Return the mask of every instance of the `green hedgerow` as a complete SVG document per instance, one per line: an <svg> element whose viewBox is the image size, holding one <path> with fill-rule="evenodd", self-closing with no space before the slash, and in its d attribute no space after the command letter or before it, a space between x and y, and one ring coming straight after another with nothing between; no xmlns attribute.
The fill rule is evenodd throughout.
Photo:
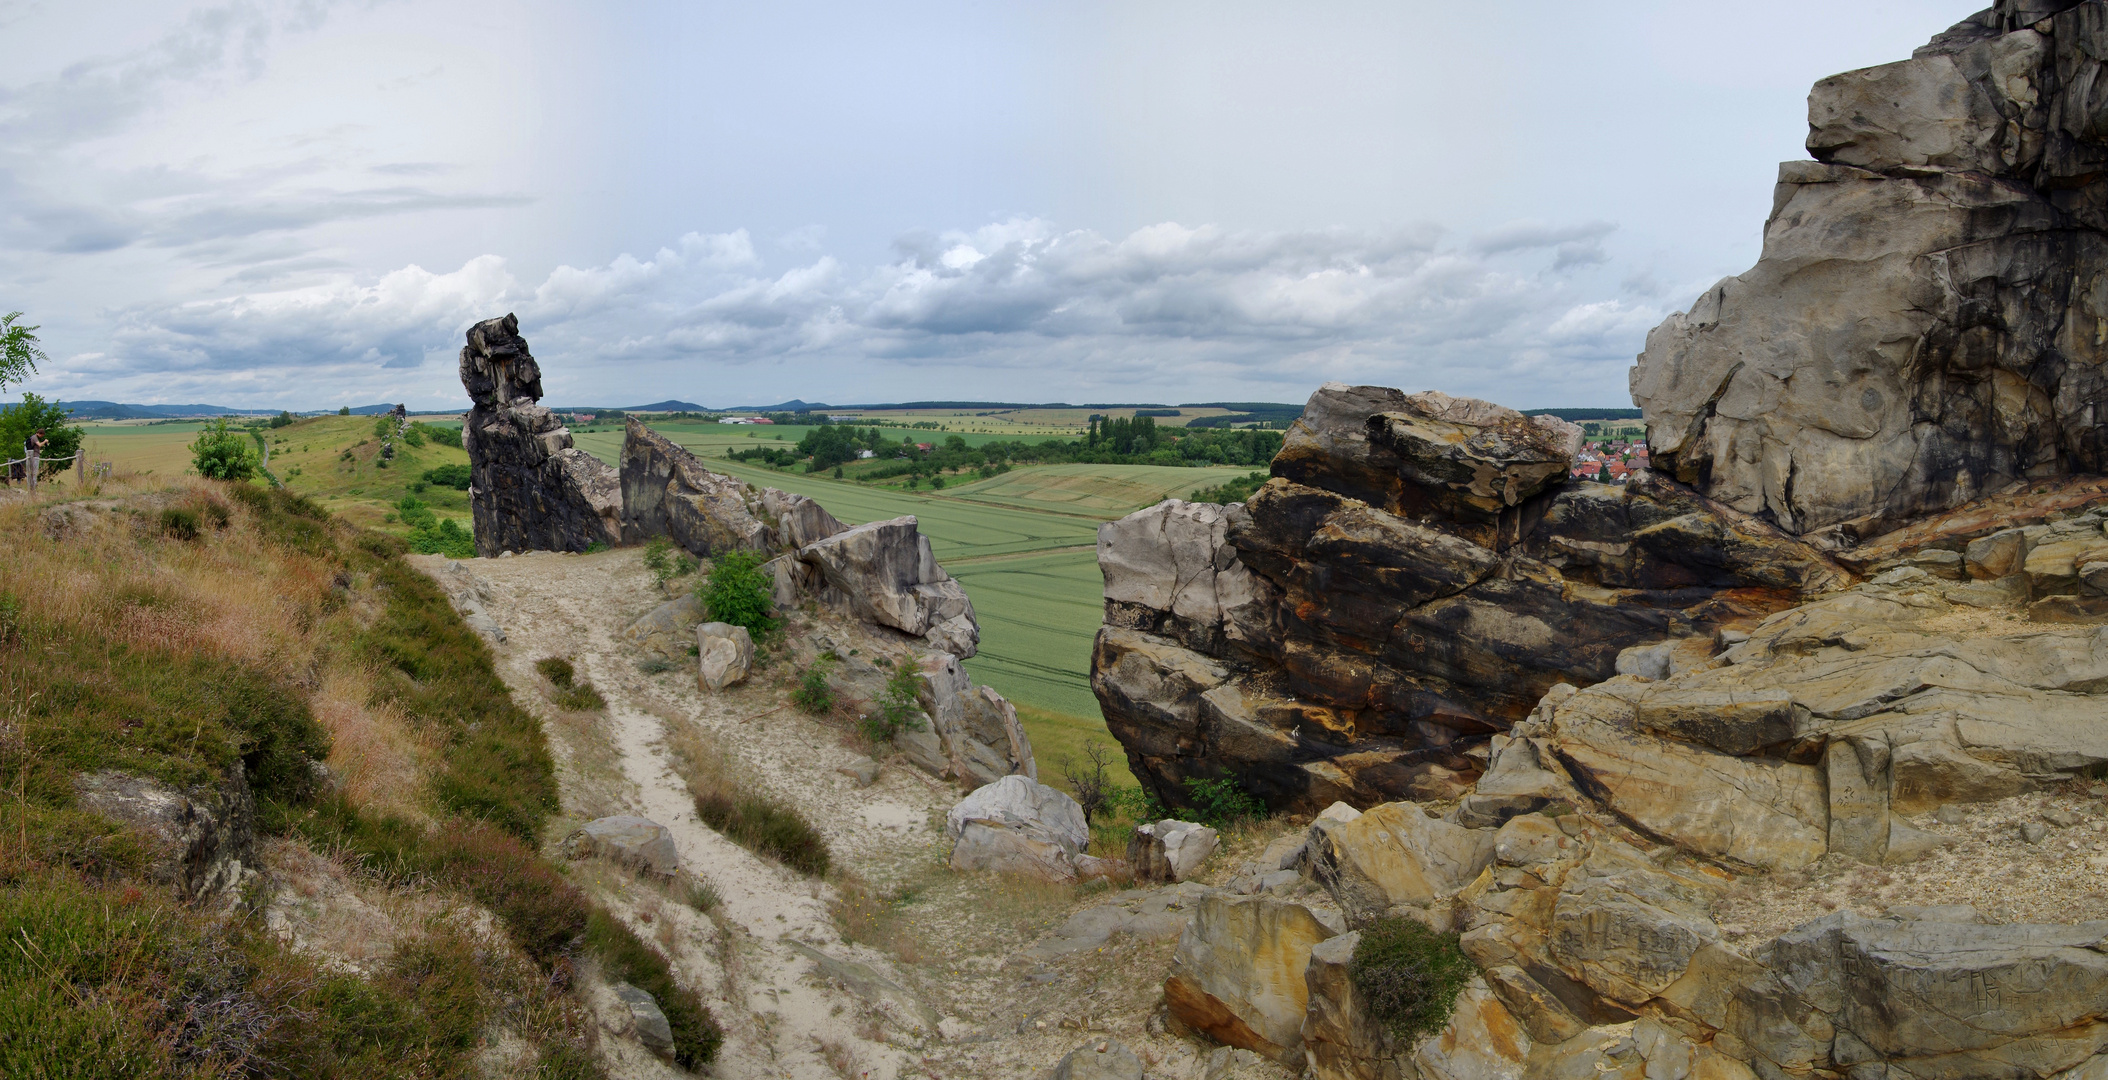
<svg viewBox="0 0 2108 1080"><path fill-rule="evenodd" d="M1441 934L1417 921L1399 917L1383 917L1364 928L1349 965L1349 974L1370 1018L1384 1026L1394 1038L1405 1042L1439 1030L1446 1024L1462 990L1476 970L1460 948L1457 934Z"/></svg>
<svg viewBox="0 0 2108 1080"><path fill-rule="evenodd" d="M772 627L773 581L761 568L765 560L760 552L734 551L718 556L709 575L697 584L697 594L712 620L744 627L758 636Z"/></svg>
<svg viewBox="0 0 2108 1080"><path fill-rule="evenodd" d="M261 465L261 455L246 434L232 428L224 417L202 427L190 446L194 468L200 476L224 480L247 480L254 476Z"/></svg>

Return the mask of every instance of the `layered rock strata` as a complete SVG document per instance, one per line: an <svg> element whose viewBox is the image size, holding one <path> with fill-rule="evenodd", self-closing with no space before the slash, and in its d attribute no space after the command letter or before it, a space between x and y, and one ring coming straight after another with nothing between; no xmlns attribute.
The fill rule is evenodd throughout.
<svg viewBox="0 0 2108 1080"><path fill-rule="evenodd" d="M1651 332L1630 378L1634 399L1644 410L1654 465L1722 503L1841 547L2015 483L2108 469L2108 127L2100 122L2099 86L2108 79L2108 4L2006 0L1936 37L1908 60L1832 76L1809 95L1809 161L1782 164L1760 260L1749 272L1724 280Z"/></svg>
<svg viewBox="0 0 2108 1080"><path fill-rule="evenodd" d="M884 626L962 659L974 656L979 640L978 625L965 590L939 566L914 517L908 516L851 527L841 523L810 497L756 486L710 470L691 453L632 417L627 423L620 475L622 496L621 535L629 544L664 535L700 559L739 549L768 555L778 606L790 606L806 596L869 623Z"/></svg>
<svg viewBox="0 0 2108 1080"><path fill-rule="evenodd" d="M473 405L464 418L462 437L471 464L471 509L478 555L492 558L504 551L548 550L581 551L594 543L613 544L621 539L622 494L615 471L573 445L569 431L552 411L537 404L542 392L540 371L512 314L471 326L459 360L459 375Z"/></svg>
<svg viewBox="0 0 2108 1080"><path fill-rule="evenodd" d="M1853 575L1809 545L1663 477L1645 474L1623 486L1568 481L1580 431L1569 424L1466 399L1329 383L1314 394L1273 465L1273 479L1241 506L1167 502L1101 527L1098 544L1107 614L1093 651L1093 687L1134 771L1170 805L1185 805L1184 780L1234 774L1274 806L1312 812L1338 800L1364 806L1400 797L1453 795L1482 768L1471 748L1528 713L1555 683L1588 684L1615 676L1621 651L1676 638L1707 638L1853 580Z"/></svg>

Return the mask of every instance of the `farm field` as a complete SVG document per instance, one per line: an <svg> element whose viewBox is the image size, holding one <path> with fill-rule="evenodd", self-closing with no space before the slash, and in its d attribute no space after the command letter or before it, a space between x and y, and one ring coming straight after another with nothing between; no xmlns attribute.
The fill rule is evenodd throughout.
<svg viewBox="0 0 2108 1080"><path fill-rule="evenodd" d="M91 422L80 423L84 433L84 446L92 462L109 461L120 471L174 475L182 474L191 468L189 445L203 425L203 421L157 424L129 422Z"/></svg>
<svg viewBox="0 0 2108 1080"><path fill-rule="evenodd" d="M831 415L854 415L866 426L877 420L887 424L931 422L943 425L948 433L985 433L1007 438L1034 438L1083 435L1091 415L1130 419L1137 410L1133 408L1092 409L1088 408L1067 409L957 410L926 409L914 410L871 410L837 409L825 410ZM1158 426L1182 426L1196 418L1229 414L1231 410L1216 408L1181 408L1179 417L1157 417Z"/></svg>

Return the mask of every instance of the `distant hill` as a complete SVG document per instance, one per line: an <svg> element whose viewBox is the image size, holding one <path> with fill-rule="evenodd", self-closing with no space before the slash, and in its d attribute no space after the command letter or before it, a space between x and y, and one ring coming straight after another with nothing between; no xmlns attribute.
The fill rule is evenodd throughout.
<svg viewBox="0 0 2108 1080"><path fill-rule="evenodd" d="M1518 410L1530 415L1550 415L1570 422L1586 420L1625 420L1642 418L1642 411L1637 408L1551 408L1549 409L1528 409Z"/></svg>
<svg viewBox="0 0 2108 1080"><path fill-rule="evenodd" d="M706 412L713 411L706 406L690 402L669 399L664 401L650 404L623 407L622 412Z"/></svg>
<svg viewBox="0 0 2108 1080"><path fill-rule="evenodd" d="M120 403L95 400L61 401L53 403L58 407L71 410L76 419L156 419L250 414L261 410L245 410L202 404L153 405Z"/></svg>

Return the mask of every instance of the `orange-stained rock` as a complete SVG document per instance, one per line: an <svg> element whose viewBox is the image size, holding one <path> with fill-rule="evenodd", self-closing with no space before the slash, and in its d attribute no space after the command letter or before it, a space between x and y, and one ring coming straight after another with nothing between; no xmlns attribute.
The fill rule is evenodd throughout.
<svg viewBox="0 0 2108 1080"><path fill-rule="evenodd" d="M1302 1032L1308 997L1305 975L1313 946L1335 936L1303 906L1262 897L1236 897L1217 894L1202 898L1181 937L1164 990L1170 1016L1222 1043L1259 1053L1295 1070L1303 1064Z"/></svg>

